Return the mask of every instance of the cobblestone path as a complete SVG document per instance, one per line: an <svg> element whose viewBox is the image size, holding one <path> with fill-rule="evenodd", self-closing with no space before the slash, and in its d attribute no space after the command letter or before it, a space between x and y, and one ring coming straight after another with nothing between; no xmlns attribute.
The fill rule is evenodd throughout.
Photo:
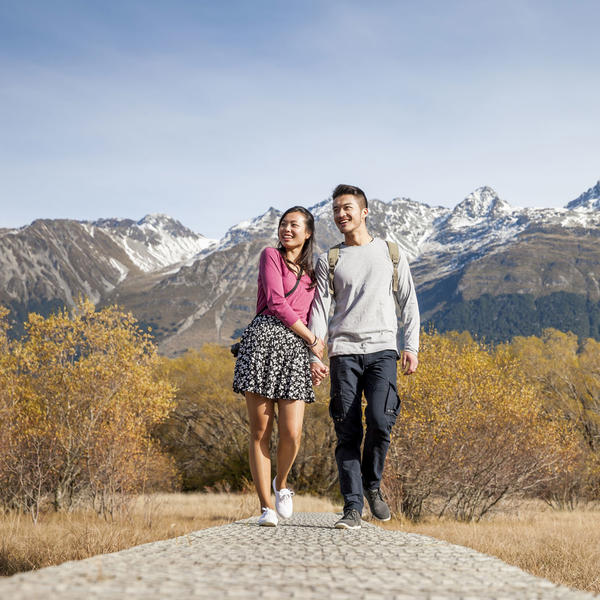
<svg viewBox="0 0 600 600"><path fill-rule="evenodd" d="M333 529L332 525L338 517L333 514L299 513L276 528L260 528L253 519L199 531L176 539L146 544L119 552L17 575L0 581L0 600L138 599L237 598L298 598L327 600L356 599L431 599L495 599L590 599L592 595L567 589L528 574L499 560L460 546L453 545L420 535L385 530L365 523L362 529L354 531Z"/></svg>

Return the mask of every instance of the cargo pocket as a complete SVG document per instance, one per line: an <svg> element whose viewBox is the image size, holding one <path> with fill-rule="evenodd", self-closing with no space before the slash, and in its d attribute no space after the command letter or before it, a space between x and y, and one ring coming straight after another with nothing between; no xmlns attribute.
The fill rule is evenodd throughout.
<svg viewBox="0 0 600 600"><path fill-rule="evenodd" d="M396 387L394 384L390 383L386 400L385 407L385 413L390 429L395 423L398 415L400 411L401 401L398 395Z"/></svg>
<svg viewBox="0 0 600 600"><path fill-rule="evenodd" d="M346 410L342 395L339 391L338 391L331 395L329 406L329 413L334 422L339 422L343 421L346 415Z"/></svg>

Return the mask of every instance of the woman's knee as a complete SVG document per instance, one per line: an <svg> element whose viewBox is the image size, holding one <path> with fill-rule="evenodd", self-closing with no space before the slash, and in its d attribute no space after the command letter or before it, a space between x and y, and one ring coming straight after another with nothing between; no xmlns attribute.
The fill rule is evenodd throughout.
<svg viewBox="0 0 600 600"><path fill-rule="evenodd" d="M270 441L272 430L272 428L267 426L268 427L258 427L250 429L250 441L257 443L262 443L266 441Z"/></svg>
<svg viewBox="0 0 600 600"><path fill-rule="evenodd" d="M302 428L280 430L279 440L295 446L299 448L301 440L302 434Z"/></svg>

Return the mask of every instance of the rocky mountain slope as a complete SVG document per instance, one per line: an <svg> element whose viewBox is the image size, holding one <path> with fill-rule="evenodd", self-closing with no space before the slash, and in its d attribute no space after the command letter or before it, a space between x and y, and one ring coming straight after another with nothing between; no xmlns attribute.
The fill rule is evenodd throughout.
<svg viewBox="0 0 600 600"><path fill-rule="evenodd" d="M19 325L31 311L47 314L58 307L72 305L78 296L86 296L96 303L102 303L113 290L126 280L130 282L140 279L150 279L162 270L172 268L216 243L184 227L178 222L163 215L149 215L140 221L105 219L94 222L81 222L70 220L38 220L20 229L0 229L0 303L10 308L19 330Z"/></svg>
<svg viewBox="0 0 600 600"><path fill-rule="evenodd" d="M560 209L513 208L489 187L478 188L453 208L433 207L403 197L387 202L370 200L369 229L375 235L397 241L409 257L418 292L424 322L433 322L438 329L465 328L495 341L517 334L538 333L544 325L571 329L582 335L600 336L595 317L600 299L600 182ZM163 352L173 354L209 341L227 343L237 335L254 314L258 255L264 246L276 242L276 227L281 212L271 209L253 220L234 225L221 240L209 240L165 215L149 215L140 221L105 219L90 223L65 220L39 220L24 228L0 230L0 302L10 307L17 326L31 310L46 313L64 304L71 305L78 294L86 295L99 305L117 302L134 313L146 325L152 326ZM323 201L311 208L315 216L317 244L321 252L341 239L332 221L330 201Z"/></svg>

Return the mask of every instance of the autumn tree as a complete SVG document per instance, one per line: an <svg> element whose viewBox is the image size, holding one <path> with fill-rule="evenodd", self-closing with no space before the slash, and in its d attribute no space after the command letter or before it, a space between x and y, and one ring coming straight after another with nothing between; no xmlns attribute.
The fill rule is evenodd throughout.
<svg viewBox="0 0 600 600"><path fill-rule="evenodd" d="M384 483L396 509L412 518L419 518L425 509L464 520L478 519L503 499L513 494L532 493L543 483L554 480L560 466L573 463L577 450L573 432L564 421L553 421L547 418L536 386L527 382L516 359L506 351L491 353L481 344L465 336L426 334L422 336L419 371L409 378L400 376L398 385L403 404L401 413L394 431Z"/></svg>
<svg viewBox="0 0 600 600"><path fill-rule="evenodd" d="M592 339L580 341L576 335L547 328L540 337L516 337L511 343L504 346L504 351L515 357L522 366L525 377L533 384L537 385L544 408L551 419L565 421L572 425L578 435L581 450L578 462L574 468L565 469L560 478L560 484L543 489L542 495L550 504L562 507L572 507L580 500L599 498L600 494L600 343Z"/></svg>
<svg viewBox="0 0 600 600"><path fill-rule="evenodd" d="M200 489L222 484L237 490L243 488L250 475L248 464L248 425L245 402L241 396L234 394L232 388L233 358L227 349L216 345L205 345L201 351L190 350L176 359L163 359L161 372L177 389L175 409L168 420L158 429L158 435L173 456L183 477L183 488L187 490Z"/></svg>
<svg viewBox="0 0 600 600"><path fill-rule="evenodd" d="M153 428L167 417L173 405L174 388L169 382L155 375L159 358L149 335L141 332L132 316L112 306L97 312L89 301L80 301L73 310L64 310L47 318L30 313L22 340L9 342L4 334L2 340L1 376L3 387L0 410L4 423L0 445L0 498L4 504L29 510L35 519L43 502L50 500L56 509L68 507L81 498L90 499L99 512L110 514L118 497L148 488L158 481L167 482L174 480L175 471L151 435Z"/></svg>

